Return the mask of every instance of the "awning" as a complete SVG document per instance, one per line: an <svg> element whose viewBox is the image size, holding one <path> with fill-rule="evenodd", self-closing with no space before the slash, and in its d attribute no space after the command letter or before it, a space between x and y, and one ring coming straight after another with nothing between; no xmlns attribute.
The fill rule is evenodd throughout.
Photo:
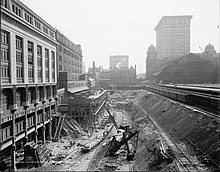
<svg viewBox="0 0 220 172"><path fill-rule="evenodd" d="M68 88L68 92L72 93L76 93L84 91L89 90L89 87L87 86L82 86L80 87Z"/></svg>

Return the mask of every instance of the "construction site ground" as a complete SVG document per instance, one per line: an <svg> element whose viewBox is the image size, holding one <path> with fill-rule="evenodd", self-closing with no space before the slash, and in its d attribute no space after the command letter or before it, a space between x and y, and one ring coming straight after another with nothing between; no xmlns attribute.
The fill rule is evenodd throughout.
<svg viewBox="0 0 220 172"><path fill-rule="evenodd" d="M128 124L139 131L138 140L138 145L136 149L136 153L133 161L126 161L126 151L122 149L118 155L116 160L114 160L114 165L108 166L110 159L106 157L102 156L96 168L96 171L160 171L167 172L173 171L173 172L182 170L177 160L172 156L168 159L163 157L160 153L160 142L164 142L170 148L169 138L163 138L167 135L172 136L179 146L183 148L186 154L188 154L192 161L197 164L200 171L212 171L212 167L204 165L194 151L194 149L181 138L178 137L184 135L185 128L182 126L182 132L180 132L181 128L177 126L173 127L180 133L177 137L175 131L171 132L168 120L173 121L173 119L169 119L169 114L175 115L175 113L171 111L174 105L173 101L166 100L143 90L138 91L119 91L110 96L109 100L111 105L110 110L112 114L113 114L118 125L123 124ZM17 170L26 171L47 171L51 170L58 171L87 171L88 168L91 161L96 154L97 150L94 150L82 158L81 146L79 146L86 143L97 144L101 140L104 131L109 130L109 126L105 122L105 126L99 127L91 134L87 134L79 135L76 139L69 136L62 137L56 142L47 143L47 146L51 153L50 155L51 159L45 166L37 168L22 168ZM181 115L189 117L189 109L175 103L176 108L175 111L178 116L177 109L181 109L182 111ZM102 121L107 119L108 113L104 109L98 123L102 126ZM151 115L155 120L161 130L158 130L153 123L149 120L148 115ZM211 124L206 124L213 128L214 123ZM169 112L165 118L164 113L168 111ZM160 117L156 116L160 110ZM138 105L139 104L143 109L139 108ZM180 125L176 119L176 124ZM184 125L183 119L181 124ZM203 120L199 116L198 119Z"/></svg>

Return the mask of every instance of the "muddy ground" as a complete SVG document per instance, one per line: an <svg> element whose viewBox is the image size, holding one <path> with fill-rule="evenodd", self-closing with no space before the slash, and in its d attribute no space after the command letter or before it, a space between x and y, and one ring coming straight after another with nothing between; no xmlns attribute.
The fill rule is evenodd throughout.
<svg viewBox="0 0 220 172"><path fill-rule="evenodd" d="M200 168L201 171L213 171L212 165L204 165L201 151L207 153L210 157L214 157L218 161L218 155L220 142L219 136L220 128L219 121L214 120L198 111L196 111L190 108L142 90L143 91L121 91L113 94L110 98L112 113L115 114L116 122L129 124L135 129L139 130L138 148L136 150L134 161L126 162L124 158L120 159L117 166L113 171L127 171L132 168L133 170L142 171L159 171L163 172L174 171L178 171L178 164L174 157L170 157L169 159L164 158L160 153L159 148L159 143L163 139L160 134L149 120L146 114L138 108L135 104L139 103L156 122L160 125L162 129L174 139L178 144L182 146L196 163L203 164ZM77 154L72 154L67 160L68 153L76 148L77 143L87 140L89 136L85 136L78 139L69 137L65 137L54 143L50 143L51 147L51 151L54 156L56 151L61 153L66 156L60 159L66 159L65 161L59 160L53 160L51 165L42 168L30 169L33 171L42 169L43 171L49 170L66 171L64 170L83 171L87 169L88 165L94 154L93 153L78 162L73 161L75 160ZM70 141L74 141L76 144L68 148L68 145L72 145ZM201 152L196 151L196 147ZM94 140L97 138L95 135Z"/></svg>

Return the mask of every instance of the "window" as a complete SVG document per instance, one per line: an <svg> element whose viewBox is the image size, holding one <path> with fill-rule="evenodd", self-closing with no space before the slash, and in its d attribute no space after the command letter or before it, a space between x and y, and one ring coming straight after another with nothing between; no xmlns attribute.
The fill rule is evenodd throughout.
<svg viewBox="0 0 220 172"><path fill-rule="evenodd" d="M32 42L28 41L28 81L32 83L33 82L34 74L34 66L33 68L34 62L34 44Z"/></svg>
<svg viewBox="0 0 220 172"><path fill-rule="evenodd" d="M22 64L22 53L20 52L16 52L16 62L20 64Z"/></svg>
<svg viewBox="0 0 220 172"><path fill-rule="evenodd" d="M29 119L28 117L28 125L26 126L30 127L34 125L34 117L30 117Z"/></svg>
<svg viewBox="0 0 220 172"><path fill-rule="evenodd" d="M48 33L48 28L45 26L43 26L43 30L47 35Z"/></svg>
<svg viewBox="0 0 220 172"><path fill-rule="evenodd" d="M22 78L22 68L20 67L18 67L16 68L17 78Z"/></svg>
<svg viewBox="0 0 220 172"><path fill-rule="evenodd" d="M9 41L9 33L3 30L1 32L1 43L7 45L8 45Z"/></svg>
<svg viewBox="0 0 220 172"><path fill-rule="evenodd" d="M51 66L52 70L52 81L55 82L55 52L51 51L51 60L52 68Z"/></svg>
<svg viewBox="0 0 220 172"><path fill-rule="evenodd" d="M62 61L62 57L63 56L59 55L59 61L63 62Z"/></svg>
<svg viewBox="0 0 220 172"><path fill-rule="evenodd" d="M45 49L45 67L48 68L49 68L49 50L47 49Z"/></svg>
<svg viewBox="0 0 220 172"><path fill-rule="evenodd" d="M45 77L47 83L49 80L49 50L45 48Z"/></svg>
<svg viewBox="0 0 220 172"><path fill-rule="evenodd" d="M1 130L1 137L2 141L4 141L8 139L11 135L10 131L11 129L11 127L7 127Z"/></svg>
<svg viewBox="0 0 220 172"><path fill-rule="evenodd" d="M25 19L28 23L33 24L33 19L29 14L25 13Z"/></svg>
<svg viewBox="0 0 220 172"><path fill-rule="evenodd" d="M6 8L8 8L8 0L1 0L1 5Z"/></svg>
<svg viewBox="0 0 220 172"><path fill-rule="evenodd" d="M28 63L29 65L33 65L33 61L35 61L33 59L34 57L33 44L32 42L28 41Z"/></svg>
<svg viewBox="0 0 220 172"><path fill-rule="evenodd" d="M54 33L55 32L51 31L49 32L51 37L54 38Z"/></svg>
<svg viewBox="0 0 220 172"><path fill-rule="evenodd" d="M62 65L59 65L59 70L62 71Z"/></svg>
<svg viewBox="0 0 220 172"><path fill-rule="evenodd" d="M35 26L39 29L41 30L41 23L39 21L35 20Z"/></svg>
<svg viewBox="0 0 220 172"><path fill-rule="evenodd" d="M9 76L9 66L3 65L1 67L1 74L2 78L8 78Z"/></svg>
<svg viewBox="0 0 220 172"><path fill-rule="evenodd" d="M16 49L22 49L22 38L21 38L17 36L16 37Z"/></svg>
<svg viewBox="0 0 220 172"><path fill-rule="evenodd" d="M37 58L38 72L38 82L42 82L42 47L38 45L37 46Z"/></svg>
<svg viewBox="0 0 220 172"><path fill-rule="evenodd" d="M1 50L1 55L2 61L9 61L8 50L9 49L3 48Z"/></svg>
<svg viewBox="0 0 220 172"><path fill-rule="evenodd" d="M20 18L21 16L21 9L14 4L12 4L12 12L19 16Z"/></svg>
<svg viewBox="0 0 220 172"><path fill-rule="evenodd" d="M62 51L62 45L59 45L59 51Z"/></svg>
<svg viewBox="0 0 220 172"><path fill-rule="evenodd" d="M23 82L23 39L21 37L17 36L16 37L16 70L17 82L19 83Z"/></svg>
<svg viewBox="0 0 220 172"><path fill-rule="evenodd" d="M33 78L33 68L28 68L28 77L29 79ZM32 82L33 82L33 81L32 80Z"/></svg>

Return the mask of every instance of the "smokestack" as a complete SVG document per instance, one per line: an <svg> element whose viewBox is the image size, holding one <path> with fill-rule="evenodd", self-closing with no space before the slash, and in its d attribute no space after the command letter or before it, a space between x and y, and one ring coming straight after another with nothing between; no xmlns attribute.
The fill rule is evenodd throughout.
<svg viewBox="0 0 220 172"><path fill-rule="evenodd" d="M95 61L93 61L93 76L95 79Z"/></svg>

